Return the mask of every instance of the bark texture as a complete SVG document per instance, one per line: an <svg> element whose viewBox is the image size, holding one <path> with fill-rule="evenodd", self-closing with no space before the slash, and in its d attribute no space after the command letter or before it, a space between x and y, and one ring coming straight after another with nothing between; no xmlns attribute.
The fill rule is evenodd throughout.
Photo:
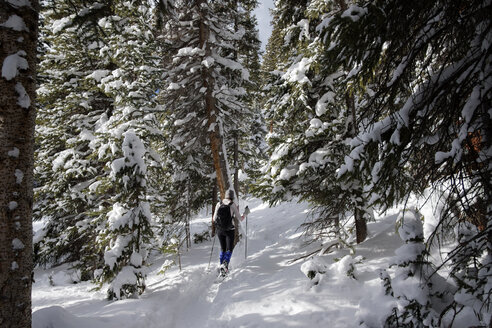
<svg viewBox="0 0 492 328"><path fill-rule="evenodd" d="M32 226L33 180L32 176L33 166L33 151L34 145L36 52L38 15L38 0L22 2L0 0L0 33L0 64L1 68L0 83L0 291L1 295L0 310L0 327L4 328L17 327L31 327L31 279L33 265L32 260Z"/></svg>
<svg viewBox="0 0 492 328"><path fill-rule="evenodd" d="M217 120L217 112L215 100L213 95L215 83L212 73L212 68L202 67L202 80L203 86L206 90L205 95L205 105L208 121L207 125L214 167L221 200L225 197L225 192L229 187L226 178L226 165L222 164L228 159L221 158L222 140L219 132L219 128ZM200 48L205 50L205 58L211 57L211 50L209 41L210 33L210 28L206 21L207 11L206 6L202 6L201 4L206 2L203 0L199 0L199 5L202 9L202 15L200 21L200 30L199 34Z"/></svg>

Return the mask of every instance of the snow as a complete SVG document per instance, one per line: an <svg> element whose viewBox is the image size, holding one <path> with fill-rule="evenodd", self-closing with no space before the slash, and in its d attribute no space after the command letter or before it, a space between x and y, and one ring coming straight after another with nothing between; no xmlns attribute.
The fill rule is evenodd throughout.
<svg viewBox="0 0 492 328"><path fill-rule="evenodd" d="M16 184L21 184L23 180L24 175L22 171L18 169L16 169L14 173L14 174L16 178Z"/></svg>
<svg viewBox="0 0 492 328"><path fill-rule="evenodd" d="M23 19L17 15L13 15L9 17L5 23L0 24L0 27L4 27L12 29L16 31L28 31L28 30Z"/></svg>
<svg viewBox="0 0 492 328"><path fill-rule="evenodd" d="M142 266L143 260L143 258L141 254L134 252L133 252L130 258L130 262L134 267L138 267Z"/></svg>
<svg viewBox="0 0 492 328"><path fill-rule="evenodd" d="M330 91L324 94L318 101L315 107L316 114L317 116L321 116L326 113L327 109L327 105L334 102L335 93L334 93Z"/></svg>
<svg viewBox="0 0 492 328"><path fill-rule="evenodd" d="M18 99L17 104L23 108L27 109L28 108L29 108L31 104L31 100L24 87L21 83L17 83L15 87L15 89L19 96Z"/></svg>
<svg viewBox="0 0 492 328"><path fill-rule="evenodd" d="M102 78L103 78L109 75L112 72L109 70L95 70L94 72L89 75L88 74L88 78L91 78L98 82L100 82Z"/></svg>
<svg viewBox="0 0 492 328"><path fill-rule="evenodd" d="M302 84L310 83L310 82L306 75L306 72L309 68L311 63L310 60L306 58L302 58L299 62L291 66L282 78L288 81L289 82L296 82Z"/></svg>
<svg viewBox="0 0 492 328"><path fill-rule="evenodd" d="M109 266L111 269L117 263L117 259L121 256L123 251L127 246L133 237L130 235L123 236L119 235L113 245L110 246L110 249L105 252L104 257L105 264Z"/></svg>
<svg viewBox="0 0 492 328"><path fill-rule="evenodd" d="M136 166L138 168L137 172L143 175L145 175L147 169L147 165L145 163L144 156L146 152L145 146L140 139L136 134L134 130L129 130L123 133L124 139L122 145L122 149L124 157L114 160L111 165L112 170L112 174L116 174L125 167L132 167Z"/></svg>
<svg viewBox="0 0 492 328"><path fill-rule="evenodd" d="M202 62L201 64L207 68L208 68L212 67L215 62L214 58L210 57L206 57Z"/></svg>
<svg viewBox="0 0 492 328"><path fill-rule="evenodd" d="M56 34L58 33L68 25L70 24L71 20L71 18L69 17L65 17L61 19L54 21L52 25L52 30L54 34Z"/></svg>
<svg viewBox="0 0 492 328"><path fill-rule="evenodd" d="M18 203L15 201L10 201L8 205L9 210L13 211L14 210L18 207Z"/></svg>
<svg viewBox="0 0 492 328"><path fill-rule="evenodd" d="M125 284L132 285L136 285L137 283L137 278L135 274L135 269L131 266L126 266L121 269L121 270L111 284L112 289L116 295L117 300L118 299L122 296L120 294L122 286L127 285Z"/></svg>
<svg viewBox="0 0 492 328"><path fill-rule="evenodd" d="M16 158L18 157L20 153L18 148L17 147L13 147L10 151L7 152L9 153L7 153L9 157L13 157Z"/></svg>
<svg viewBox="0 0 492 328"><path fill-rule="evenodd" d="M348 9L343 12L341 16L343 18L350 18L353 22L357 22L361 17L368 13L368 9L367 8L363 8L356 5L351 5Z"/></svg>
<svg viewBox="0 0 492 328"><path fill-rule="evenodd" d="M26 6L31 7L31 4L29 0L8 0L6 1L14 7L21 7Z"/></svg>
<svg viewBox="0 0 492 328"><path fill-rule="evenodd" d="M27 60L22 57L27 55L25 51L21 50L14 54L10 55L5 58L2 67L2 75L6 80L10 80L14 78L18 75L20 69L28 69L28 64Z"/></svg>
<svg viewBox="0 0 492 328"><path fill-rule="evenodd" d="M25 248L25 245L17 238L16 238L12 240L12 248L15 250L21 250Z"/></svg>
<svg viewBox="0 0 492 328"><path fill-rule="evenodd" d="M296 327L330 327L335 328L382 327L384 318L397 304L396 298L385 295L380 275L394 276L396 268L387 268L395 262L395 250L409 245L401 239L395 228L398 218L404 223L400 229L405 239L421 236L420 215L413 211L402 212L397 207L368 224L368 239L353 249L328 247L334 242L305 244L306 239L297 228L308 219L309 204L303 203L283 203L273 208L257 199L240 199L240 213L247 204L251 210L248 219L248 245L246 258L244 240L239 243L233 253L230 276L221 283L214 283L218 264L218 242L214 245L211 268L208 264L213 240L193 245L189 251L183 250L181 257L182 270L170 264L178 258L153 253L149 259L152 264L148 269L145 293L138 298L112 302L105 299L105 287L100 291L91 290L94 286L87 282L71 283L66 265L59 269L66 281L60 276L52 286L49 281L56 277L52 270L36 269L33 290L33 328L73 328L90 327L94 328L173 327L205 328L226 327L264 327L273 328ZM395 281L395 292L421 297L421 290L415 290L416 279L404 277ZM191 221L191 233L206 231L211 218L204 210ZM113 286L135 281L135 267L127 266L122 271ZM130 264L140 264L140 254L133 253ZM474 304L474 300L457 295L458 300ZM117 249L113 245L114 256L119 256ZM314 271L313 279L308 277L309 271ZM310 253L315 255L300 258ZM433 212L424 209L425 214ZM245 235L243 220L242 228Z"/></svg>
<svg viewBox="0 0 492 328"><path fill-rule="evenodd" d="M114 231L118 229L127 225L131 226L131 222L132 212L126 209L119 203L115 203L112 210L107 214L108 218L109 229Z"/></svg>

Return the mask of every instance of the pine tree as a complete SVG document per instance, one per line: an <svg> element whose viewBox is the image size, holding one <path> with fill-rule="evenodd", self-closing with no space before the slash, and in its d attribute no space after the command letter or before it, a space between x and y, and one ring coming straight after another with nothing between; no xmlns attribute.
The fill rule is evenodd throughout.
<svg viewBox="0 0 492 328"><path fill-rule="evenodd" d="M33 262L32 255L32 202L35 105L36 69L37 64L36 53L38 33L38 21L39 5L37 0L32 1L0 1L0 64L1 68L0 83L0 178L2 185L0 197L0 287L2 302L0 309L0 326L5 327L31 327L31 294Z"/></svg>
<svg viewBox="0 0 492 328"><path fill-rule="evenodd" d="M254 53L251 47L240 41L244 38L250 42L252 36L245 37L247 29L245 25L249 14L239 15L251 10L252 4L240 6L235 2L219 1L182 1L176 3L175 10L164 29L164 36L169 45L169 56L164 59L167 83L161 95L168 114L165 124L165 130L169 133L172 140L168 149L172 170L173 187L168 198L171 202L172 216L178 219L189 217L188 211L197 211L210 201L211 187L217 183L222 197L227 188L232 188L232 171L229 164L235 148L235 138L246 134L244 126L248 125L249 110L245 99L249 78L249 69L254 66L249 55ZM239 148L241 142L236 142Z"/></svg>
<svg viewBox="0 0 492 328"><path fill-rule="evenodd" d="M99 50L116 68L103 73L97 86L101 92L114 99L112 115L97 128L95 139L90 143L99 159L106 163L106 168L112 167L110 173L99 177L97 192L102 195L110 195L103 209L92 213L97 224L97 247L104 252L104 265L102 272L98 269L95 279L100 282L110 282L108 297L119 299L140 294L145 290L145 268L148 250L154 242L151 226L153 217L147 197L161 188L151 185L153 170L162 170L161 158L156 150L164 141L159 128L159 117L163 113L156 100L157 81L162 73L158 68L157 46L155 37L151 30L152 12L150 4L145 1L120 1L112 3L112 14L99 20L98 25L106 37L104 46ZM156 203L158 198L152 197Z"/></svg>
<svg viewBox="0 0 492 328"><path fill-rule="evenodd" d="M49 3L45 10L46 40L49 46L42 63L42 70L46 75L38 92L43 105L39 118L38 140L41 146L38 151L38 158L41 164L37 173L39 181L37 209L38 217L48 221L38 243L39 262L53 264L72 262L82 271L83 279L109 280L116 276L122 265L117 266L111 274L104 272L106 247L116 240L119 233L128 232L108 228L107 215L118 205L133 212L136 207L146 208L145 213L148 220L147 205L141 203L144 197L155 200L154 204L158 208L162 203L156 195L162 187L162 181L156 181L162 169L162 160L157 151L164 143L162 134L158 128L161 110L156 101L157 80L162 73L158 68L157 47L155 36L152 32L152 8L148 2L121 2L104 5L96 3L87 7L83 2L61 2ZM131 176L119 176L111 171L111 164L123 155L124 133L131 130L145 147L145 184L138 193L139 204L119 179L138 178ZM132 246L144 250L153 233L146 227L135 225L134 229L142 234ZM118 290L109 294L128 296ZM143 289L139 279L139 291ZM143 217L140 221L145 226Z"/></svg>
<svg viewBox="0 0 492 328"><path fill-rule="evenodd" d="M400 214L397 220L397 230L405 244L395 251L397 268L392 279L384 270L381 278L384 282L384 286L387 295L390 295L396 299L396 304L391 314L385 319L385 327L440 327L440 312L449 306L453 297L455 288L436 272L435 267L429 262L423 234L422 215L414 210L407 210Z"/></svg>
<svg viewBox="0 0 492 328"><path fill-rule="evenodd" d="M327 55L327 69L334 70L343 65L355 67L346 82L361 100L355 103L355 112L360 123L357 135L350 143L351 151L339 175L359 175L367 178L366 187L372 194L371 199L383 209L402 201L411 193L420 194L426 187L443 196L447 201L436 230L429 242L431 244L435 237L446 237L451 229L461 222L468 221L478 226L472 238L468 238L450 254L450 259L460 259L466 268L466 243L477 243L485 254L480 261L480 283L476 283L473 295L482 295L483 308L475 312L479 319L490 310L490 289L486 285L485 273L491 271L492 255L490 153L490 117L486 114L491 102L490 82L491 70L491 53L489 40L492 34L489 14L492 5L487 1L429 2L425 1L409 2L362 1L338 11L328 23L323 38L330 46Z"/></svg>
<svg viewBox="0 0 492 328"><path fill-rule="evenodd" d="M94 192L97 188L97 178L105 175L104 165L94 153L90 143L95 139L97 126L113 113L113 100L96 86L103 74L114 67L110 61L100 56L99 51L104 42L97 20L110 14L110 7L98 3L86 7L83 2L56 2L44 2L42 34L47 49L41 60L40 66L39 107L37 121L36 141L38 145L36 152L36 197L34 218L46 222L42 232L35 237L36 262L40 264L56 265L67 261L72 262L86 256L94 259L90 267L82 267L82 280L90 279L103 253L94 254L94 245L96 234L92 220L88 213L98 208L104 198Z"/></svg>
<svg viewBox="0 0 492 328"><path fill-rule="evenodd" d="M207 153L212 155L215 173L221 194L232 185L230 180L231 172L227 158L232 132L242 118L243 104L241 98L245 93L243 83L249 79L249 72L237 61L234 44L244 36L244 29L236 31L234 21L238 14L237 8L228 2L218 1L183 1L179 6L175 22L170 22L168 39L174 41L175 48L168 63L167 70L169 72L166 102L173 114L172 121L176 129L173 135L182 137L174 142L183 152L184 147L198 149L193 159L202 163L210 163ZM191 129L197 125L200 129ZM208 142L209 146L203 147Z"/></svg>
<svg viewBox="0 0 492 328"><path fill-rule="evenodd" d="M255 176L258 175L262 160L266 158L264 136L266 135L264 120L261 109L261 82L260 49L261 43L258 38L257 21L252 12L258 6L258 1L244 0L238 2L237 8L238 14L236 21L236 29L240 31L244 30L244 36L236 42L236 52L235 56L237 59L249 73L249 81L244 82L245 94L241 99L243 103L243 115L242 119L236 122L236 129L233 136L233 152L234 188L239 199L241 191L246 192L247 186L254 182ZM241 190L239 184L240 180L245 181L244 185L245 189Z"/></svg>
<svg viewBox="0 0 492 328"><path fill-rule="evenodd" d="M337 7L333 2L319 1L312 1L302 6L298 3L286 2L279 2L276 10L277 22L270 40L274 44L267 55L277 57L276 62L267 57L265 65L271 69L271 83L266 86L272 96L268 101L268 118L270 125L269 143L272 148L268 174L258 189L262 195L274 202L292 198L296 196L309 201L314 205L313 220L305 225L306 231L311 235L321 237L330 236L341 237L340 227L344 221L349 219L348 212L355 218L355 229L358 242L364 241L366 233L365 222L371 218L372 211L368 207L361 177L349 181L337 179L337 171L348 151L345 140L355 134L356 126L350 106L353 100L346 86L341 82L348 73L346 68L340 67L335 70L325 70L326 52L328 48L322 36L325 28L324 19L328 20L331 14ZM279 54L276 48L283 43L285 49Z"/></svg>
<svg viewBox="0 0 492 328"><path fill-rule="evenodd" d="M146 200L147 174L147 166L144 159L147 152L143 143L132 129L123 133L124 137L122 147L123 157L114 160L111 166L111 175L117 193L113 199L112 210L107 213L107 228L100 233L101 242L107 245L104 255L105 266L100 278L101 282L110 282L108 293L108 299L131 297L142 294L145 289L145 264L152 241L153 233L151 228L152 216L150 205Z"/></svg>

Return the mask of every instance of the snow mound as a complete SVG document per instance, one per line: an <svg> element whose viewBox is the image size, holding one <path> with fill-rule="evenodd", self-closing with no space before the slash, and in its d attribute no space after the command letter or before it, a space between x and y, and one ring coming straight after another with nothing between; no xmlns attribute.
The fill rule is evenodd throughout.
<svg viewBox="0 0 492 328"><path fill-rule="evenodd" d="M95 319L89 318L78 317L72 314L63 308L59 306L52 306L45 308L41 309L33 313L33 319L32 328L84 328L96 326L101 325L100 321Z"/></svg>

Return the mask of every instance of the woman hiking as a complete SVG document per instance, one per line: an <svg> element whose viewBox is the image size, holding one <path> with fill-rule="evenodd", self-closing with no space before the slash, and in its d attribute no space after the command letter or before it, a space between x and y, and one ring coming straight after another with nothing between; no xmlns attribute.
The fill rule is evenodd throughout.
<svg viewBox="0 0 492 328"><path fill-rule="evenodd" d="M225 276L228 271L228 267L234 247L234 239L235 233L234 218L244 220L244 215L240 216L238 205L234 202L235 198L234 190L228 189L223 200L217 203L212 221L215 227L216 233L220 243L221 249L219 258L220 260L220 275Z"/></svg>

